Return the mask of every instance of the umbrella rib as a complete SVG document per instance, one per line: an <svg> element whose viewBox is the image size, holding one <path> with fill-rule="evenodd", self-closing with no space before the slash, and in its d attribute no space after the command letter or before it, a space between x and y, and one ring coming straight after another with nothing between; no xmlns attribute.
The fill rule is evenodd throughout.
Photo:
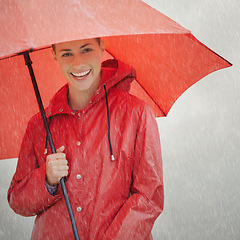
<svg viewBox="0 0 240 240"><path fill-rule="evenodd" d="M168 115L166 114L165 113L162 109L158 104L152 97L148 92L137 79L136 77L135 79L136 81L139 85L145 92L148 96L154 103L157 107L162 113L164 116L165 117ZM106 48L105 51L106 51L115 59L117 58L108 50Z"/></svg>
<svg viewBox="0 0 240 240"><path fill-rule="evenodd" d="M165 118L166 116L166 115L164 111L163 111L159 105L152 97L148 92L137 79L136 77L135 79L136 81L139 85L145 92L152 101L162 113L164 116ZM109 50L105 49L115 60L116 58Z"/></svg>
<svg viewBox="0 0 240 240"><path fill-rule="evenodd" d="M223 60L227 62L230 66L234 65L227 60L221 56L217 53L213 51L213 50L209 48L197 39L190 33L191 34L185 34L186 36L199 44L204 47L208 50L213 53L219 57Z"/></svg>
<svg viewBox="0 0 240 240"><path fill-rule="evenodd" d="M23 55L27 52L33 52L42 50L47 49L52 47L50 46L45 46L47 47L37 48L35 49L31 48L27 50L21 52L6 56L7 57L0 58L0 61L10 58L15 57L21 55Z"/></svg>
<svg viewBox="0 0 240 240"><path fill-rule="evenodd" d="M165 113L159 105L152 97L148 92L143 86L137 79L138 78L135 79L136 81L145 92L148 96L154 103L162 113L164 116L165 118L167 114L165 114Z"/></svg>

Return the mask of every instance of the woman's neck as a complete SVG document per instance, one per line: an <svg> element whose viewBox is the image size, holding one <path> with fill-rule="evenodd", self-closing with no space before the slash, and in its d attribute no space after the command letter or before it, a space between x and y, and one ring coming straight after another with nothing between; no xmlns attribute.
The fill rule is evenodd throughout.
<svg viewBox="0 0 240 240"><path fill-rule="evenodd" d="M90 100L91 96L91 95L83 91L81 93L80 91L78 95L73 94L69 89L68 102L68 103L71 109L74 110L82 110L86 107Z"/></svg>
<svg viewBox="0 0 240 240"><path fill-rule="evenodd" d="M88 104L90 100L97 90L98 90L100 83L99 83L92 86L88 89L87 90L79 91L73 88L70 87L72 86L69 86L68 101L68 103L71 109L74 110L83 110Z"/></svg>

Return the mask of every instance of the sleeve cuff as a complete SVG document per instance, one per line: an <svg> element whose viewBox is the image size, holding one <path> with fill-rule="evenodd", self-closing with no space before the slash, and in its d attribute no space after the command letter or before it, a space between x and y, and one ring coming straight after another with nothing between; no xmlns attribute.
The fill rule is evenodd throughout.
<svg viewBox="0 0 240 240"><path fill-rule="evenodd" d="M46 177L45 175L45 184L46 188L50 195L55 196L58 188L58 185L54 185L54 186L48 184Z"/></svg>

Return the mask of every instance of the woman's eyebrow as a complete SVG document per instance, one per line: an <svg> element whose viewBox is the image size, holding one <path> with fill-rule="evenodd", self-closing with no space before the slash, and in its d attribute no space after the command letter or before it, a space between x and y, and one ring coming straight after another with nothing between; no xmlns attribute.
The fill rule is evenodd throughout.
<svg viewBox="0 0 240 240"><path fill-rule="evenodd" d="M58 52L67 51L71 51L71 49L62 49ZM87 45L91 45L88 43L86 44L85 44L79 48L81 49L87 46Z"/></svg>
<svg viewBox="0 0 240 240"><path fill-rule="evenodd" d="M87 45L91 45L88 43L86 44L85 44L79 48L81 49L87 46Z"/></svg>
<svg viewBox="0 0 240 240"><path fill-rule="evenodd" d="M67 51L71 51L71 49L62 49L58 52Z"/></svg>

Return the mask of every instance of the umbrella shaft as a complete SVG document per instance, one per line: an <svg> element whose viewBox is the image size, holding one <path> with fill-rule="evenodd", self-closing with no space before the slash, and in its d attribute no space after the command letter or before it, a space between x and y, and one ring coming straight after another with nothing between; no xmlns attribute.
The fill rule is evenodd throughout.
<svg viewBox="0 0 240 240"><path fill-rule="evenodd" d="M36 97L43 121L44 125L49 141L49 142L51 149L52 153L56 153L56 150L53 141L51 133L48 125L46 116L43 105L40 94L36 80L35 75L33 71L32 64L32 62L29 55L29 52L24 52L24 55L25 63L28 67L29 73L31 77L32 82L34 89Z"/></svg>
<svg viewBox="0 0 240 240"><path fill-rule="evenodd" d="M52 137L48 124L45 112L40 94L38 86L36 80L33 70L32 66L32 62L30 58L29 51L27 51L23 53L24 55L25 63L28 67L29 73L31 77L32 82L34 89L38 104L46 131L51 149L52 153L56 153L56 151ZM67 207L72 226L73 231L75 240L79 240L76 224L71 205L69 199L67 191L64 180L64 178L61 178L60 182L60 186L61 185L64 197Z"/></svg>

